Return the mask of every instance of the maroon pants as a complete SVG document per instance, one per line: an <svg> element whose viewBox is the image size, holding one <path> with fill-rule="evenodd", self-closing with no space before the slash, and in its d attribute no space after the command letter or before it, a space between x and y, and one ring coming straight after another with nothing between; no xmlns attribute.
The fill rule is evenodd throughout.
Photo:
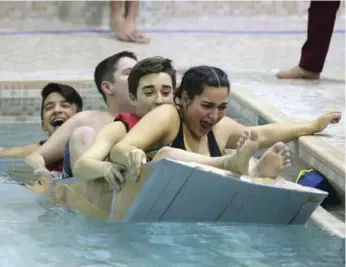
<svg viewBox="0 0 346 267"><path fill-rule="evenodd" d="M324 64L328 51L332 35L337 11L340 5L340 1L310 1L310 4L308 18L308 28L307 39L302 48L301 57L299 65L302 68L312 72L318 73L322 72Z"/></svg>

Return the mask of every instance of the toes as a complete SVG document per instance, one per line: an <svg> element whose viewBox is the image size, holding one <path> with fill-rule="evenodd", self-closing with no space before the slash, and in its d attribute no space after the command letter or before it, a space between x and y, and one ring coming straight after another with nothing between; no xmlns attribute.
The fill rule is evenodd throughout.
<svg viewBox="0 0 346 267"><path fill-rule="evenodd" d="M288 147L286 146L278 153L283 157L287 157L288 156L289 158L290 154L290 151Z"/></svg>
<svg viewBox="0 0 346 267"><path fill-rule="evenodd" d="M248 138L248 132L244 131L246 132L244 132L240 135L236 144L236 149L238 149L243 146L243 145Z"/></svg>
<svg viewBox="0 0 346 267"><path fill-rule="evenodd" d="M286 145L282 142L278 142L271 147L271 148L274 153L278 154L282 152L286 147Z"/></svg>
<svg viewBox="0 0 346 267"><path fill-rule="evenodd" d="M288 147L286 146L285 146L281 153L280 153L282 157L283 163L284 168L285 168L291 165L290 152Z"/></svg>
<svg viewBox="0 0 346 267"><path fill-rule="evenodd" d="M242 137L245 139L248 139L250 135L251 132L249 131L245 131L242 133Z"/></svg>
<svg viewBox="0 0 346 267"><path fill-rule="evenodd" d="M236 149L238 149L242 147L246 142L247 141L251 140L252 141L257 141L258 139L258 133L256 131L250 130L246 130L240 135L236 144Z"/></svg>
<svg viewBox="0 0 346 267"><path fill-rule="evenodd" d="M282 155L283 157L284 162L286 160L290 160L290 153L288 152L286 153L285 153Z"/></svg>
<svg viewBox="0 0 346 267"><path fill-rule="evenodd" d="M240 136L240 137L243 141L244 142L248 139L249 139L251 132L249 131L244 131Z"/></svg>
<svg viewBox="0 0 346 267"><path fill-rule="evenodd" d="M283 164L284 168L291 166L291 160L289 159L285 159L287 160L284 160Z"/></svg>
<svg viewBox="0 0 346 267"><path fill-rule="evenodd" d="M236 144L236 148L237 150L243 145L244 141L241 139L239 139Z"/></svg>

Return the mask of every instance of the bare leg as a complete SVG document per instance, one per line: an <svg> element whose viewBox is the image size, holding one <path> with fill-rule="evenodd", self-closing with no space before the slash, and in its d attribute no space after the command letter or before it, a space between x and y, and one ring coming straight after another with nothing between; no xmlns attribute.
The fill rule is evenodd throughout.
<svg viewBox="0 0 346 267"><path fill-rule="evenodd" d="M279 176L282 170L287 167L291 164L290 159L290 155L288 147L284 143L278 142L266 151L259 161L257 165L252 168L249 174L251 178L262 177L275 178Z"/></svg>
<svg viewBox="0 0 346 267"><path fill-rule="evenodd" d="M250 160L252 156L259 147L258 136L257 132L253 131L247 131L241 134L236 144L236 153L230 156L225 156L224 169L244 175L248 175Z"/></svg>
<svg viewBox="0 0 346 267"><path fill-rule="evenodd" d="M136 19L138 11L139 5L139 1L125 1L125 16L121 10L121 1L111 1L110 28L115 32L117 39L127 42L144 43L148 43L151 41L136 29Z"/></svg>
<svg viewBox="0 0 346 267"><path fill-rule="evenodd" d="M139 31L136 25L136 20L138 15L139 5L140 5L139 1L126 1L125 4L125 19L129 29L131 29L132 34L134 35L137 43L149 43L150 39L143 34L143 33Z"/></svg>

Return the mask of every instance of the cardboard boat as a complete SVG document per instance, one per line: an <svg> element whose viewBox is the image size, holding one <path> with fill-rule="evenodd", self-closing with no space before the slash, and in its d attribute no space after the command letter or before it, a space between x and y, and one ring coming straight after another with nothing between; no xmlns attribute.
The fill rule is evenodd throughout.
<svg viewBox="0 0 346 267"><path fill-rule="evenodd" d="M128 180L124 183L120 192L116 194L110 190L104 178L100 178L87 183L76 182L75 178L63 180L55 185L52 194L48 198L58 204L82 212L94 217L119 221L152 222L160 221L179 222L228 222L274 224L286 225L291 224L304 224L329 193L317 189L305 187L282 179L235 177L229 172L215 168L198 164L188 163L167 159L162 159L147 163L142 166L140 178L136 181ZM14 179L19 174L23 175L23 171L14 167L9 173ZM35 187L31 189L35 191Z"/></svg>

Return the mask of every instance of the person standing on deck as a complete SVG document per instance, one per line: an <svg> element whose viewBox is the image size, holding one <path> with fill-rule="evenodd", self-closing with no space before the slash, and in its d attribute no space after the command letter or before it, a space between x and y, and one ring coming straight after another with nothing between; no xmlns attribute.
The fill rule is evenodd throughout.
<svg viewBox="0 0 346 267"><path fill-rule="evenodd" d="M336 17L336 14L340 5L340 1L310 1L310 7L308 13L308 28L307 39L302 48L301 56L299 65L288 70L282 71L276 74L277 78L282 79L319 79L324 66L325 61L328 51L332 35Z"/></svg>
<svg viewBox="0 0 346 267"><path fill-rule="evenodd" d="M125 1L125 13L123 13L121 8L122 4L122 1L111 1L110 26L110 27L116 35L116 38L121 41L138 43L142 44L146 44L150 42L150 39L137 29L136 22L136 18L138 13L139 5L139 1Z"/></svg>

